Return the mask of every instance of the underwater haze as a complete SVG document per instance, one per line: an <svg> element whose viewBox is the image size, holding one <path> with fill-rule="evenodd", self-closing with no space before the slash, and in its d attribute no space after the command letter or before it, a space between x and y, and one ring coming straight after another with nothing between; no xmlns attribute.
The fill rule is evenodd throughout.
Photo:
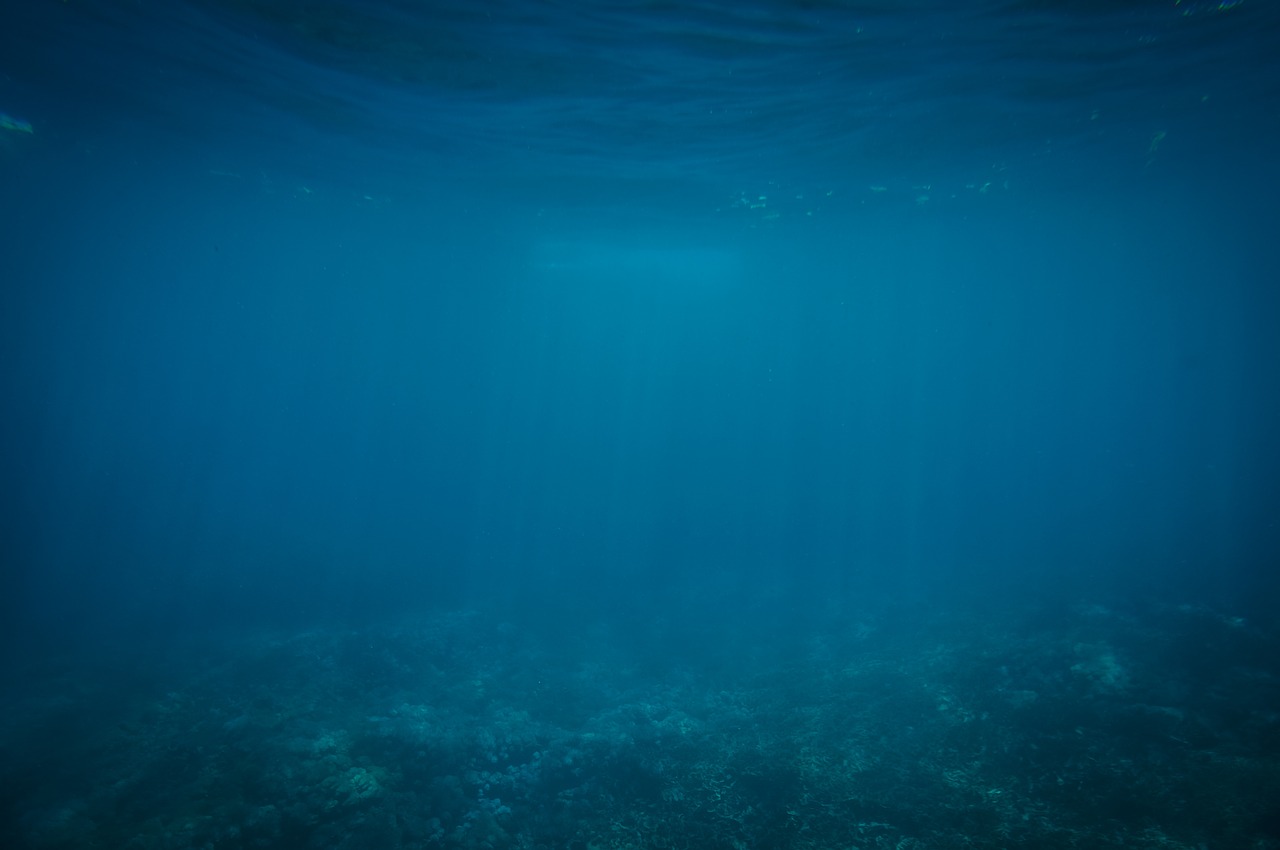
<svg viewBox="0 0 1280 850"><path fill-rule="evenodd" d="M851 850L855 848L1280 848L1280 162L1280 9L1260 0L777 2L302 0L9 3L0 15L0 838L4 848L516 850Z"/></svg>

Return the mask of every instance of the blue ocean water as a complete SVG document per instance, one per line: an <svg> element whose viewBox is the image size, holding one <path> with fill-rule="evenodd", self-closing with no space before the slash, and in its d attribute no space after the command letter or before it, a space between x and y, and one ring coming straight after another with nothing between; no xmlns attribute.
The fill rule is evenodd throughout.
<svg viewBox="0 0 1280 850"><path fill-rule="evenodd" d="M1269 2L510 2L177 0L167 3L48 0L0 10L0 679L0 845L18 848L621 848L1280 847L1280 580L1280 247L1279 243L1280 12Z"/></svg>

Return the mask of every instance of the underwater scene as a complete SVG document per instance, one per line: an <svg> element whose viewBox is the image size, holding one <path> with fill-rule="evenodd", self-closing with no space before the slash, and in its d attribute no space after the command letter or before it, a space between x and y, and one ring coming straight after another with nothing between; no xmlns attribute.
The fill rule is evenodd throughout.
<svg viewBox="0 0 1280 850"><path fill-rule="evenodd" d="M41 0L0 12L0 850L1158 850L1280 850L1280 49L1280 7L1260 0L659 2L655 0L171 0Z"/></svg>

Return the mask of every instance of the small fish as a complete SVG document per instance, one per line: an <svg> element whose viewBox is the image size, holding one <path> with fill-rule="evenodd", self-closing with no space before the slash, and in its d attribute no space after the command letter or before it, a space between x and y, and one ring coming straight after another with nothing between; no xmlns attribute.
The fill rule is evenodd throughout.
<svg viewBox="0 0 1280 850"><path fill-rule="evenodd" d="M31 123L2 112L0 112L0 129L4 129L31 134L34 132L33 127Z"/></svg>

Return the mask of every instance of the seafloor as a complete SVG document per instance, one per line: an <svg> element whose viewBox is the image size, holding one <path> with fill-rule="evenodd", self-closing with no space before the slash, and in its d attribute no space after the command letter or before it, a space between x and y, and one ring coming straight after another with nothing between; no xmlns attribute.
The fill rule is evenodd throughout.
<svg viewBox="0 0 1280 850"><path fill-rule="evenodd" d="M814 848L1280 848L1280 638L1277 632L1202 606L1149 606L1124 611L1098 606L1012 614L930 614L885 608L816 621L806 634L649 623L546 628L462 612L377 627L269 634L177 646L150 654L102 653L95 662L36 659L7 687L0 723L0 838L5 848L210 848L473 848L551 850Z"/></svg>

